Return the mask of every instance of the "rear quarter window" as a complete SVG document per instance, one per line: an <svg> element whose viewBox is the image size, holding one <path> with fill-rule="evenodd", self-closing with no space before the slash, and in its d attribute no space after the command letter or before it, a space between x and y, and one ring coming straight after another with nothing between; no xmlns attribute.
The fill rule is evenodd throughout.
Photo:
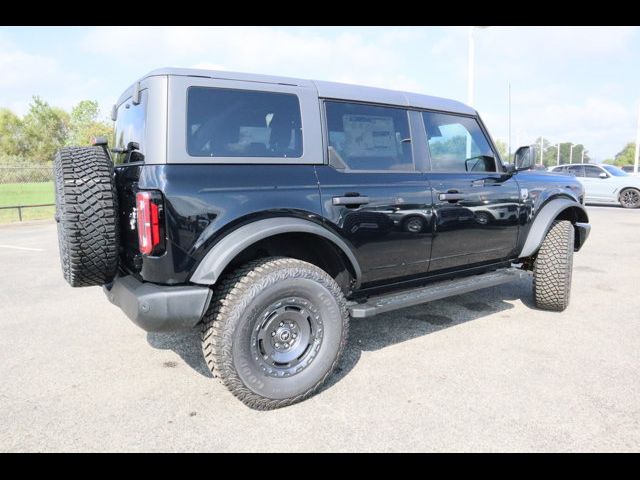
<svg viewBox="0 0 640 480"><path fill-rule="evenodd" d="M143 161L146 141L146 121L148 90L145 89L140 92L140 104L134 105L130 97L118 107L115 128L113 145L117 149L125 150L130 142L135 142L139 144L139 150L131 153L117 153L113 156L115 164L131 163L137 161Z"/></svg>
<svg viewBox="0 0 640 480"><path fill-rule="evenodd" d="M190 156L199 157L247 157L298 158L302 156L303 150L302 126L299 100L295 94L208 87L190 87L188 91L187 106L187 151Z"/></svg>

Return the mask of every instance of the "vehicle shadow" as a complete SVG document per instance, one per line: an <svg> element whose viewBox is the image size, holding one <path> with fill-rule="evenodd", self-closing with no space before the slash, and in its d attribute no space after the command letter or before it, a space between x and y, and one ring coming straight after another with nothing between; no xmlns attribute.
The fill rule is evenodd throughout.
<svg viewBox="0 0 640 480"><path fill-rule="evenodd" d="M164 350L171 350L178 354L183 361L201 375L211 378L214 378L205 362L201 348L200 333L200 325L190 330L175 332L147 332L147 340L150 346L157 349ZM169 364L172 362L166 362L164 366L176 366Z"/></svg>
<svg viewBox="0 0 640 480"><path fill-rule="evenodd" d="M336 371L329 379L322 390L329 388L347 375L355 366L359 360L363 351L374 351L451 327L514 308L510 301L520 301L529 308L533 308L531 278L524 278L514 282L391 312L368 319L352 319L350 323L350 331L348 344ZM185 363L203 376L212 377L203 357L200 342L200 326L186 332L147 333L147 341L154 348L171 350L178 354Z"/></svg>

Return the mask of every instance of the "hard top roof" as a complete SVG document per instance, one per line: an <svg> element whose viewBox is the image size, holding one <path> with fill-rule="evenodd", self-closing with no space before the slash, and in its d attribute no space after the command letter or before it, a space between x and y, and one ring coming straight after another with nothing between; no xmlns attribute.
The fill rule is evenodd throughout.
<svg viewBox="0 0 640 480"><path fill-rule="evenodd" d="M333 82L321 81L257 74L199 69L173 68L161 68L152 71L145 75L141 79L153 76L165 75L174 76L186 76L234 80L253 82L293 85L297 86L315 88L319 97L389 104L444 111L472 115L476 113L474 109L460 102L449 99L407 92ZM125 99L121 97L121 101Z"/></svg>

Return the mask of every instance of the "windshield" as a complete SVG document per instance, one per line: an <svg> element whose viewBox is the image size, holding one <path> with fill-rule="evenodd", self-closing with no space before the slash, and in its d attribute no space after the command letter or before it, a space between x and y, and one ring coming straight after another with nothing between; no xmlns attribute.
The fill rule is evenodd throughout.
<svg viewBox="0 0 640 480"><path fill-rule="evenodd" d="M603 168L609 173L614 176L628 176L630 175L618 167L611 165L602 165Z"/></svg>

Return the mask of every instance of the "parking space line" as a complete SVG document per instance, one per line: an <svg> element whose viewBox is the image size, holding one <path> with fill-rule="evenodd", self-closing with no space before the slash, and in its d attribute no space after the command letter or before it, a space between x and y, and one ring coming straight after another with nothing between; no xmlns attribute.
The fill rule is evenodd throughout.
<svg viewBox="0 0 640 480"><path fill-rule="evenodd" d="M24 247L16 246L6 245L0 245L0 248L4 248L20 250L30 251L34 251L41 252L45 250L43 249L36 248Z"/></svg>

